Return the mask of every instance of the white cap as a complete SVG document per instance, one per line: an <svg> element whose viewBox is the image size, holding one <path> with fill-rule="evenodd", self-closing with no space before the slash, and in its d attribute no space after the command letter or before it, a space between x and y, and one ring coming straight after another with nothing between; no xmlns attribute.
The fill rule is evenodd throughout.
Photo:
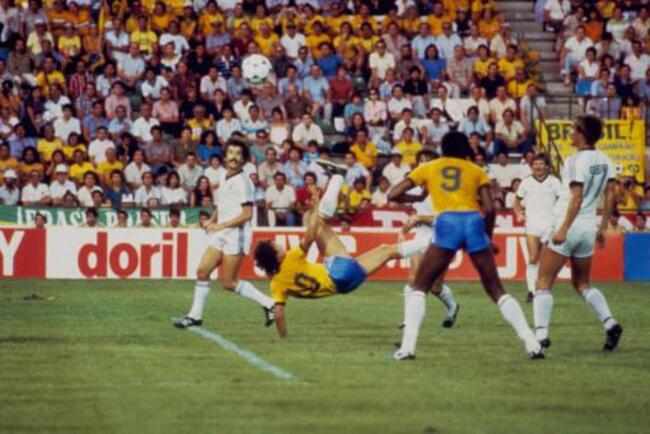
<svg viewBox="0 0 650 434"><path fill-rule="evenodd" d="M397 147L393 147L390 153L391 156L396 155L403 156L403 152L398 148Z"/></svg>
<svg viewBox="0 0 650 434"><path fill-rule="evenodd" d="M42 18L37 18L34 22L35 25L43 25L45 24L45 20Z"/></svg>
<svg viewBox="0 0 650 434"><path fill-rule="evenodd" d="M64 164L58 164L55 169L55 173L68 173L68 166Z"/></svg>
<svg viewBox="0 0 650 434"><path fill-rule="evenodd" d="M17 175L15 171L12 169L6 169L4 172L4 177L5 179L10 178L17 179Z"/></svg>

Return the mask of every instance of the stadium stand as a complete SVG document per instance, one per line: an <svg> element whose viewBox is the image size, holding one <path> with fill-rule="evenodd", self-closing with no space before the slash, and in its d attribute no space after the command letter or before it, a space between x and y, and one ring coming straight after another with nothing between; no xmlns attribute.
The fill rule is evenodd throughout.
<svg viewBox="0 0 650 434"><path fill-rule="evenodd" d="M543 149L536 121L590 110L603 118L646 119L649 73L648 8L629 3L554 0L524 1L466 0L452 1L381 1L271 0L263 1L187 0L97 1L31 0L2 2L0 42L0 201L5 205L112 208L117 209L184 207L210 209L222 171L222 146L233 133L249 138L253 157L245 169L254 182L258 225L301 225L301 214L310 207L308 189L322 188L326 180L313 160L319 157L339 159L349 166L348 188L341 199L340 212L346 221L370 206L395 206L385 201L386 191L409 170L419 150L437 151L443 133L456 128L470 136L478 164L484 166L493 181L494 196L501 208L510 208L517 182L527 175L535 144ZM620 209L650 211L650 186L623 178L619 196ZM262 85L251 85L242 78L241 60L254 52L266 55L273 65L273 75Z"/></svg>

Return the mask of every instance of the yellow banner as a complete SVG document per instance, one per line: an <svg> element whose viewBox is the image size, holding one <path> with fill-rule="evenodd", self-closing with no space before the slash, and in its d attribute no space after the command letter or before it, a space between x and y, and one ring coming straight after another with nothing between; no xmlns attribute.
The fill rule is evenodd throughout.
<svg viewBox="0 0 650 434"><path fill-rule="evenodd" d="M644 183L645 145L645 125L643 121L618 120L605 120L603 138L597 143L596 147L607 155L616 166L619 177L635 177L639 183ZM546 148L549 144L549 138L553 140L564 160L575 151L571 143L571 137L573 121L569 120L546 120L547 128L541 128L538 124L538 129L541 133L541 140Z"/></svg>

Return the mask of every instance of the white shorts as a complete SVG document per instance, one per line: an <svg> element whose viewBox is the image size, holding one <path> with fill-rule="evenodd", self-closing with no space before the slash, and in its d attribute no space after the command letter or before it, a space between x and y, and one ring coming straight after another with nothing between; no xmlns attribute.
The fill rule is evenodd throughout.
<svg viewBox="0 0 650 434"><path fill-rule="evenodd" d="M593 256L597 230L593 224L588 224L576 220L568 231L566 241L560 245L554 244L551 236L548 244L549 248L555 252L566 257L586 258ZM551 233L555 231L553 229Z"/></svg>
<svg viewBox="0 0 650 434"><path fill-rule="evenodd" d="M533 220L527 219L525 227L526 235L534 236L543 239L548 239L549 233L552 229L552 223L547 220Z"/></svg>
<svg viewBox="0 0 650 434"><path fill-rule="evenodd" d="M221 251L225 254L230 255L246 255L250 252L250 248L252 243L252 230L250 226L243 227L229 228L208 235L208 246L217 250Z"/></svg>

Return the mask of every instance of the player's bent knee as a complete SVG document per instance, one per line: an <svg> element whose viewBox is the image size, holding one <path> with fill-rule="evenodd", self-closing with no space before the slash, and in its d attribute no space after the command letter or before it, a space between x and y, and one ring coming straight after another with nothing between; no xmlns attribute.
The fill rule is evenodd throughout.
<svg viewBox="0 0 650 434"><path fill-rule="evenodd" d="M209 280L210 275L210 271L205 269L199 268L198 270L197 268L196 274L197 280Z"/></svg>
<svg viewBox="0 0 650 434"><path fill-rule="evenodd" d="M233 292L236 290L237 286L237 281L235 280L223 280L221 283L224 290L230 291Z"/></svg>

